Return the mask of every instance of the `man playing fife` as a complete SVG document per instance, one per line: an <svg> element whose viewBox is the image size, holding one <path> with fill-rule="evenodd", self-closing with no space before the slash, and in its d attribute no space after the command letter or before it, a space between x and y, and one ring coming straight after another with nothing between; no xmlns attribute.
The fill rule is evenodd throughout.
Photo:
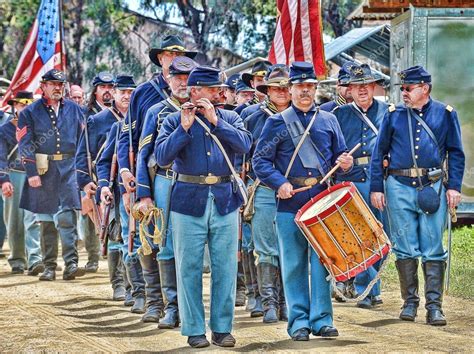
<svg viewBox="0 0 474 354"><path fill-rule="evenodd" d="M161 166L166 166L173 162L173 170L178 173L177 182L172 191L171 212L177 273L179 309L182 322L182 334L189 337L188 344L192 347L204 347L210 345L205 336L206 329L204 307L202 296L202 278L204 247L208 243L212 268L211 277L211 314L209 325L212 331L212 341L215 345L230 347L235 346L235 340L231 334L234 310L237 271L238 219L238 209L242 203L231 169L222 152L210 134L210 132L220 141L230 161L234 161L236 154L248 153L251 143L251 135L244 128L240 117L234 112L214 108L214 104L219 102L222 83L219 79L219 70L207 67L196 67L189 76L188 81L190 101L182 106L182 111L169 115L164 122L157 139L155 152L157 163ZM201 124L205 125L210 131L206 130Z"/></svg>
<svg viewBox="0 0 474 354"><path fill-rule="evenodd" d="M264 126L252 161L254 170L258 178L266 185L276 191L279 199L277 203L276 226L278 237L282 276L288 310L288 334L296 341L308 341L310 331L315 335L325 338L338 336L338 331L333 326L333 320L330 287L330 283L326 279L328 273L294 221L297 211L307 202L327 187L318 182L338 161L343 171L351 168L353 160L346 152L347 148L340 128L334 115L318 110L314 102L317 81L312 64L304 62L294 62L290 68L290 89L292 104L289 108L268 118ZM311 124L309 134L305 136L306 145L300 150L293 165L289 167L290 161L302 133ZM312 186L311 189L295 194L292 190L304 186ZM308 258L311 265L311 278L309 278Z"/></svg>

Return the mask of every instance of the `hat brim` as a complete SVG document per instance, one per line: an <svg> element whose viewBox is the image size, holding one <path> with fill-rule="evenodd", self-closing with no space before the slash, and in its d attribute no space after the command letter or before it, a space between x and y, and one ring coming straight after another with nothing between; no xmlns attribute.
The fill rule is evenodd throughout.
<svg viewBox="0 0 474 354"><path fill-rule="evenodd" d="M254 76L258 76L250 73L243 73L241 76L242 81L247 85L247 86L252 87L250 81L254 79ZM265 76L259 75L257 75L263 77Z"/></svg>
<svg viewBox="0 0 474 354"><path fill-rule="evenodd" d="M276 82L274 83L262 84L257 86L256 90L262 93L267 94L268 90L268 87L276 87L285 88L289 88L289 81L287 85L282 85Z"/></svg>
<svg viewBox="0 0 474 354"><path fill-rule="evenodd" d="M121 87L115 86L114 89L123 90L132 90L136 89L136 85L135 87Z"/></svg>
<svg viewBox="0 0 474 354"><path fill-rule="evenodd" d="M157 55L165 51L176 52L183 53L185 57L186 56L192 59L199 53L197 52L189 51L173 50L158 48L153 48L149 50L149 57L152 62L156 65L160 67L161 67L161 65L158 59Z"/></svg>
<svg viewBox="0 0 474 354"><path fill-rule="evenodd" d="M302 78L300 79L296 79L294 80L290 79L290 84L306 83L310 83L317 84L319 80L310 78L306 79L302 79Z"/></svg>
<svg viewBox="0 0 474 354"><path fill-rule="evenodd" d="M397 86L406 85L425 84L431 84L431 82L421 81L418 81L414 82L404 82L396 83L393 85Z"/></svg>
<svg viewBox="0 0 474 354"><path fill-rule="evenodd" d="M9 105L13 105L15 102L25 104L29 104L33 103L34 99L32 98L22 98L21 100L27 101L28 102L24 102L18 101L21 99L11 99L7 101L8 106Z"/></svg>
<svg viewBox="0 0 474 354"><path fill-rule="evenodd" d="M341 84L339 85L342 86L348 86L352 84L353 85L361 85L373 83L377 83L378 84L384 81L384 79L382 78L369 78L371 79L367 79L353 80L354 81L349 80L347 83Z"/></svg>

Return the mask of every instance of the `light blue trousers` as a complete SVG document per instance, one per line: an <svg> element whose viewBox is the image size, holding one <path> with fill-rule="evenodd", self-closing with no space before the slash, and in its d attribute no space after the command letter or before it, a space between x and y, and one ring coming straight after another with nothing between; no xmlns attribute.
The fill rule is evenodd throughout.
<svg viewBox="0 0 474 354"><path fill-rule="evenodd" d="M17 266L30 267L34 264L42 261L40 242L40 227L36 220L36 215L28 210L21 209L19 205L21 197L21 193L26 179L26 174L21 172L10 171L10 181L14 188L14 193L12 197L8 198L3 198L4 204L3 216L7 229L8 240L10 249L9 264L13 267Z"/></svg>
<svg viewBox="0 0 474 354"><path fill-rule="evenodd" d="M139 229L139 225L137 221L136 226L137 233L134 239L134 243L133 252L131 257L128 252L129 238L129 217L125 209L122 199L121 198L119 207L120 213L120 219L122 234L123 243L122 246L122 250L123 260L126 265L133 261L134 262L138 261L138 256L137 251L141 244L138 231Z"/></svg>
<svg viewBox="0 0 474 354"><path fill-rule="evenodd" d="M255 199L255 213L252 219L251 225L253 242L254 242L254 251L257 256L257 264L262 263L269 263L279 268L279 258L278 237L277 237L274 225L274 221L276 214L276 207L275 192L272 190L262 186L257 188Z"/></svg>
<svg viewBox="0 0 474 354"><path fill-rule="evenodd" d="M277 212L276 223L281 259L280 258L283 283L289 315L287 332L290 336L303 327L317 332L324 326L333 326L333 313L331 299L330 282L326 280L328 273L300 230L294 222L295 214L286 212ZM311 277L309 277L309 268L308 259L311 267Z"/></svg>
<svg viewBox="0 0 474 354"><path fill-rule="evenodd" d="M224 216L219 214L213 196L210 192L208 199L204 216L197 217L171 212L174 236L174 248L176 259L179 310L181 319L181 333L185 336L203 335L206 331L205 315L202 292L202 274L205 243L208 243L211 265L211 280L210 313L209 327L213 332L224 333L230 333L232 329L236 289L238 238L238 209Z"/></svg>
<svg viewBox="0 0 474 354"><path fill-rule="evenodd" d="M401 259L422 258L422 262L431 261L443 261L447 259L447 252L443 247L442 240L447 220L447 209L446 192L443 185L441 192L441 201L439 209L436 213L429 215L425 214L417 205L417 189L398 182L393 176L389 176L386 182L386 196L388 208L389 224L391 231L390 235L394 253L397 259ZM438 181L433 188L438 192L441 181Z"/></svg>
<svg viewBox="0 0 474 354"><path fill-rule="evenodd" d="M161 208L163 211L165 218L168 214L168 220L165 220L165 225L167 222L167 230L165 231L166 237L164 245L159 245L160 250L157 255L159 260L170 260L174 258L173 240L173 236L171 219L169 215L166 210L168 206L168 196L170 193L170 188L172 180L165 177L161 175L156 175L154 182L154 199L156 207ZM157 247L152 243L154 242L149 242L151 246Z"/></svg>

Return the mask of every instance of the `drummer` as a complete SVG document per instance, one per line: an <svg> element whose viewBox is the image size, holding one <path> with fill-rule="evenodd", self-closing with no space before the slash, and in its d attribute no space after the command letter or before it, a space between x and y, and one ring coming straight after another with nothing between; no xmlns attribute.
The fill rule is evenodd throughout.
<svg viewBox="0 0 474 354"><path fill-rule="evenodd" d="M371 155L383 117L388 108L387 104L374 98L374 92L377 85L384 79L376 78L370 67L366 64L359 65L352 62L347 62L343 65L344 71L349 72L349 80L344 84L353 99L352 103L336 107L332 112L337 118L344 135L345 140L349 147L361 143L361 148L354 153L354 167L350 172L337 175L337 181L350 181L354 183L368 205L370 205L370 179L369 166ZM356 276L354 282L355 290L358 296L364 293L368 285L376 276L380 265L380 261ZM369 309L376 305L383 304L380 295L380 279L370 291L366 297L356 303L359 308ZM382 222L382 213L372 206L372 213Z"/></svg>
<svg viewBox="0 0 474 354"><path fill-rule="evenodd" d="M308 341L310 332L314 335L329 338L338 336L338 331L333 325L333 315L329 282L326 279L328 273L293 220L298 210L313 197L325 189L326 185L319 185L320 178L325 175L336 162L340 162L343 171L351 170L353 159L346 152L346 145L338 123L334 115L319 110L314 102L317 85L317 80L312 63L296 62L291 64L289 80L292 105L287 109L266 119L253 159L254 172L262 182L277 192L277 204L276 227L278 238L283 283L288 306L288 333L294 341ZM301 135L306 137L293 163L291 161ZM295 194L293 190L305 186L313 186L308 190ZM311 287L309 283L308 255L310 256L311 276ZM309 135L301 134L311 124ZM290 177L284 177L288 169Z"/></svg>
<svg viewBox="0 0 474 354"><path fill-rule="evenodd" d="M442 326L447 324L442 308L444 278L448 253L443 247L443 233L446 223L447 208L454 209L461 201L461 189L465 163L458 117L453 107L432 99L430 95L432 87L431 76L422 66L414 66L399 73L401 94L405 105L390 106L381 126L371 161L371 203L380 210L387 206L391 230L391 239L396 257L396 265L400 279L401 293L404 303L399 317L403 320L415 321L420 300L418 293L418 264L421 259L425 283L425 295L426 321L428 325ZM390 153L390 164L387 172L388 176L384 181L383 158Z"/></svg>

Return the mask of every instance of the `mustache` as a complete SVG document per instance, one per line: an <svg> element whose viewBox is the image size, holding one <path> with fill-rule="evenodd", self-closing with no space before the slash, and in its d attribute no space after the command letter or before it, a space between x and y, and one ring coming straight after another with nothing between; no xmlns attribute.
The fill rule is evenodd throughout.
<svg viewBox="0 0 474 354"><path fill-rule="evenodd" d="M303 98L306 97L311 98L311 95L308 93L303 93L299 95L301 97L299 98Z"/></svg>

